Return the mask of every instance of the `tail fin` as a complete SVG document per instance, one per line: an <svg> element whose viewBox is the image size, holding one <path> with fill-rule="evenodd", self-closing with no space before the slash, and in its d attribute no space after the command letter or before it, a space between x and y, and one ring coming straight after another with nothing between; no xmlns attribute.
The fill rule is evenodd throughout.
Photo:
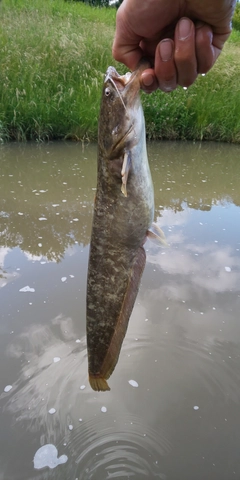
<svg viewBox="0 0 240 480"><path fill-rule="evenodd" d="M100 377L96 377L91 375L89 375L89 381L90 385L94 391L108 391L110 390L109 386L107 382L104 378Z"/></svg>

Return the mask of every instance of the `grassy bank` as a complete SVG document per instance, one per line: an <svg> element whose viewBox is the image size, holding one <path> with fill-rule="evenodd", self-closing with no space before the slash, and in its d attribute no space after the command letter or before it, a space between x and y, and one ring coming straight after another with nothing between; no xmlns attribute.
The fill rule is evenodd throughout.
<svg viewBox="0 0 240 480"><path fill-rule="evenodd" d="M111 57L111 46L114 32L115 16L115 9L94 9L82 3L71 3L60 0L2 0L0 6L0 140L15 139L19 140L32 139L44 140L56 137L96 140L100 96L103 74L109 64L116 64ZM149 138L200 139L212 139L240 143L240 36L239 32L234 32L223 53L213 70L204 77L200 77L195 84L186 91L180 88L170 94L158 92L151 95L143 95L147 131ZM118 66L118 70L124 71L123 66Z"/></svg>

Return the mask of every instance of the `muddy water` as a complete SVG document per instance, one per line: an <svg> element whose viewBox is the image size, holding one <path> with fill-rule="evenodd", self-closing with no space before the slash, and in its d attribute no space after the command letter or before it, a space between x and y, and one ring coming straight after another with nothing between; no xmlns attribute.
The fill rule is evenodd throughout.
<svg viewBox="0 0 240 480"><path fill-rule="evenodd" d="M149 158L155 187L156 221L164 231L170 247L163 250L147 241L147 262L139 292L117 367L109 381L111 392L95 394L88 385L85 327L85 302L88 253L96 178L96 149L94 145L84 148L79 144L55 143L47 145L8 145L0 148L0 450L0 480L7 480L103 480L107 479L228 480L240 478L239 446L240 438L240 148L229 145L164 143L149 145Z"/></svg>

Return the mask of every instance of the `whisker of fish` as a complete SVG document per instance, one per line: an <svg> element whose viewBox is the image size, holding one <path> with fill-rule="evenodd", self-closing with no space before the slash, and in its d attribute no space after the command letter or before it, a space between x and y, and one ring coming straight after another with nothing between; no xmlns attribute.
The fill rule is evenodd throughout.
<svg viewBox="0 0 240 480"><path fill-rule="evenodd" d="M109 79L113 85L117 92L123 105L126 112L127 112L127 109L122 97L122 96L116 84L113 79L109 76Z"/></svg>

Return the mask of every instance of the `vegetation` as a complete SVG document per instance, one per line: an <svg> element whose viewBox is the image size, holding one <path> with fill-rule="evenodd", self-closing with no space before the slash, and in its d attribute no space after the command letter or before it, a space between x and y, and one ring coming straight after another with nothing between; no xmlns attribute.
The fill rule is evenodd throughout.
<svg viewBox="0 0 240 480"><path fill-rule="evenodd" d="M0 28L0 140L14 139L19 140L31 139L44 140L56 138L63 138L87 140L96 140L97 136L98 116L103 74L109 64L116 65L111 56L111 47L114 31L116 9L91 7L82 2L67 2L61 0L4 0L0 4L1 23ZM186 91L180 88L170 94L159 92L149 95L142 95L146 121L148 138L191 139L211 139L240 143L240 91L239 87L240 69L239 57L240 51L240 32L235 29L215 67L204 77L200 77L195 84ZM118 71L124 72L124 66L117 64Z"/></svg>
<svg viewBox="0 0 240 480"><path fill-rule="evenodd" d="M236 6L235 10L232 25L233 23L233 28L239 31L240 31L240 3L237 3Z"/></svg>

